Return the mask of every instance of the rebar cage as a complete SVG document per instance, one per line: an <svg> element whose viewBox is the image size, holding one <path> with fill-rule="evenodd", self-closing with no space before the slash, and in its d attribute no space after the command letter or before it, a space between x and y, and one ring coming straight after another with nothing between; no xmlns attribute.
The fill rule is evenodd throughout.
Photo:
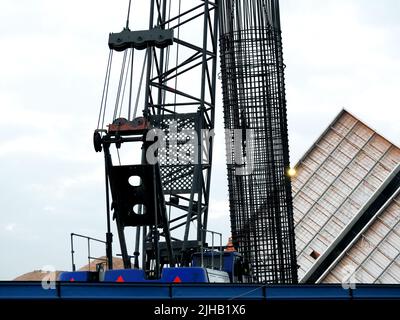
<svg viewBox="0 0 400 320"><path fill-rule="evenodd" d="M220 4L220 49L225 128L228 148L227 161L231 224L234 245L251 264L255 282L272 283L297 283L297 272L291 187L291 182L287 172L289 168L289 159L284 71L278 1L270 0L233 1L223 0Z"/></svg>

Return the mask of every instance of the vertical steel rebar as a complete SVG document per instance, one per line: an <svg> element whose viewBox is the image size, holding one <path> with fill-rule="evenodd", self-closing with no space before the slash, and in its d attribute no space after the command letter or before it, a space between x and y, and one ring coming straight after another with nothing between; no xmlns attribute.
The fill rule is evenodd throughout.
<svg viewBox="0 0 400 320"><path fill-rule="evenodd" d="M287 127L286 102L284 80L284 69L278 0L238 0L234 2L227 0L220 0L220 50L225 129L232 131L227 133L227 141L232 147L227 156L227 162L230 209L233 243L251 265L255 281L266 283L297 283L297 269L292 206L291 182L286 170L290 169Z"/></svg>

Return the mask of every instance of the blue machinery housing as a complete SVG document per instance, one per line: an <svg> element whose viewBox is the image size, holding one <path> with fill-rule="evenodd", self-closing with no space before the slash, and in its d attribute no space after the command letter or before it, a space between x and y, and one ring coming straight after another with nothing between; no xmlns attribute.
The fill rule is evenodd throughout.
<svg viewBox="0 0 400 320"><path fill-rule="evenodd" d="M228 274L226 272L197 267L192 267L188 268L163 268L161 279L147 279L144 271L140 269L130 269L110 270L101 274L94 272L81 271L73 272L64 272L60 275L59 280L64 281L74 282L78 281L83 282L103 282L112 283L117 282L140 283L150 284L157 283L205 283L222 282L229 283L230 281Z"/></svg>
<svg viewBox="0 0 400 320"><path fill-rule="evenodd" d="M200 267L200 256L194 256L193 267L181 268L163 268L160 279L148 280L144 271L139 269L132 269L108 270L104 272L90 272L86 271L64 272L60 274L59 281L52 284L37 282L0 282L0 301L11 300L72 301L106 301L129 300L135 301L156 300L232 300L278 301L283 300L315 301L378 300L400 300L400 285L365 285L358 284L353 288L346 289L341 284L297 285L269 285L242 283L233 283L236 277L238 266L237 253L225 253L220 261L219 255L205 255L202 263L207 267ZM219 260L221 271L209 268L218 265ZM51 287L46 290L42 287Z"/></svg>
<svg viewBox="0 0 400 320"><path fill-rule="evenodd" d="M53 289L43 289L41 282L0 282L0 300L35 300L48 301L89 300L93 301L138 300L227 300L233 301L238 300L274 301L285 300L313 301L320 300L326 301L351 300L400 300L400 285L357 285L355 289L345 289L340 285L269 285L263 286L254 284L250 285L242 284L230 284L220 283L216 284L170 283L113 283L99 282L95 283L81 282L61 282L55 282Z"/></svg>

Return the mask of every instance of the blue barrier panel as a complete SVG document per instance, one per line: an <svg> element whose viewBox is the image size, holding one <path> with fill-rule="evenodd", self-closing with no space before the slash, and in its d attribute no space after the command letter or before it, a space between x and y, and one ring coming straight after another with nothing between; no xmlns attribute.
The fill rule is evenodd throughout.
<svg viewBox="0 0 400 320"><path fill-rule="evenodd" d="M123 269L117 270L119 269L115 270L109 270L105 272L104 281L105 282L149 282L149 281L145 279L145 274L144 270L136 269Z"/></svg>
<svg viewBox="0 0 400 320"><path fill-rule="evenodd" d="M182 282L195 283L208 283L208 277L207 272L205 268L196 267L192 267L184 268L164 268L162 271L161 281L165 283L178 283Z"/></svg>
<svg viewBox="0 0 400 320"><path fill-rule="evenodd" d="M263 288L259 286L249 285L241 285L209 284L199 285L182 284L180 285L172 285L172 299L210 299L239 300L251 299L254 300L260 300L264 299Z"/></svg>
<svg viewBox="0 0 400 320"><path fill-rule="evenodd" d="M57 290L51 288L50 284L45 284L47 289L43 288L42 283L36 281L34 282L21 282L23 283L15 282L1 282L0 287L0 299L12 300L15 299L30 299L34 300L49 299L58 299Z"/></svg>
<svg viewBox="0 0 400 320"><path fill-rule="evenodd" d="M62 272L59 276L59 281L66 281L75 282L73 281L81 282L85 282L89 281L90 277L90 272L86 271L76 271L74 272Z"/></svg>
<svg viewBox="0 0 400 320"><path fill-rule="evenodd" d="M170 288L164 284L156 284L148 283L144 284L124 283L89 283L85 284L81 283L60 283L60 294L61 298L69 300L88 300L86 299L95 300L141 300L170 299Z"/></svg>
<svg viewBox="0 0 400 320"><path fill-rule="evenodd" d="M328 299L337 300L350 300L350 291L345 289L339 285L274 285L266 287L266 300L293 300L291 299L299 300L330 300Z"/></svg>
<svg viewBox="0 0 400 320"><path fill-rule="evenodd" d="M400 300L400 286L396 285L361 285L357 284L352 292L353 296L353 299L358 300L362 300L375 299L373 300L382 299L393 299Z"/></svg>

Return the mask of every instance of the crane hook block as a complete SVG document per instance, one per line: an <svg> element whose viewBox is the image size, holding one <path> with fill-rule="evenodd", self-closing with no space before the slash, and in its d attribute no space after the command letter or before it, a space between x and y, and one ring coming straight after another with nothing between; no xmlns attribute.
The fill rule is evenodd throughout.
<svg viewBox="0 0 400 320"><path fill-rule="evenodd" d="M141 50L150 47L154 46L160 48L164 48L168 46L173 44L173 29L166 30L158 28L153 28L155 29L140 31L130 31L129 29L125 29L119 33L110 33L109 38L108 44L110 49L118 51L123 51L129 48L133 48Z"/></svg>

